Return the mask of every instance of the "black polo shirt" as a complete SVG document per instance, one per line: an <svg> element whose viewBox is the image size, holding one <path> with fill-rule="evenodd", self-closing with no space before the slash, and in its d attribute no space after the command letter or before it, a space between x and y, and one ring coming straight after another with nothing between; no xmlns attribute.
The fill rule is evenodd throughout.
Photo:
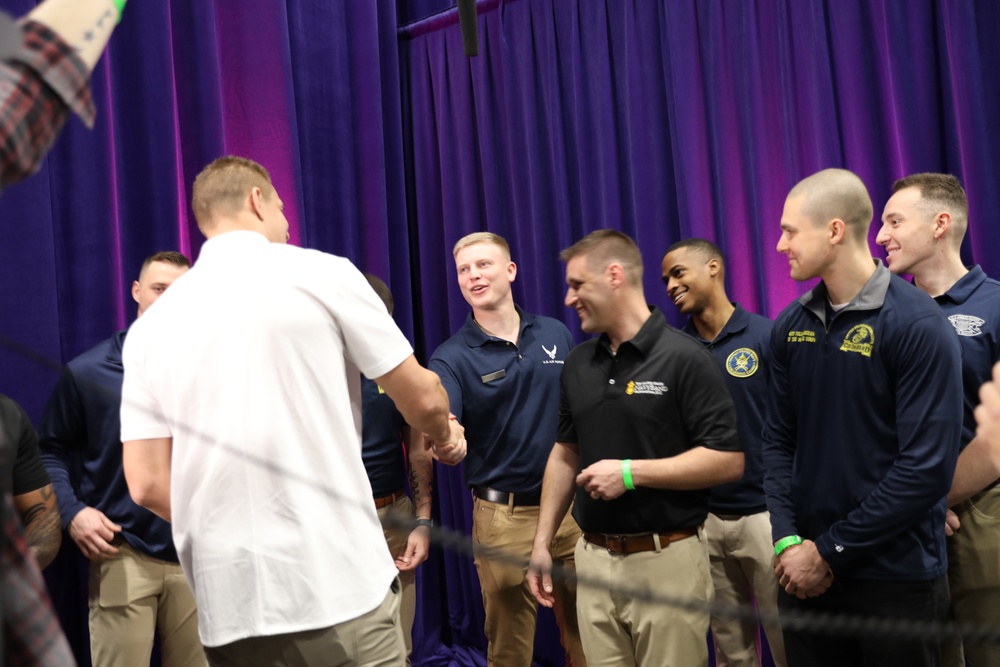
<svg viewBox="0 0 1000 667"><path fill-rule="evenodd" d="M557 441L577 444L581 469L603 459L654 459L671 457L698 446L724 451L741 451L734 406L717 362L699 343L667 324L661 311L653 306L650 317L633 339L622 344L614 356L606 334L578 346L568 356L561 378L560 417ZM666 532L700 525L707 517L709 490L686 491L639 488L611 501L593 500L582 487L577 490L573 515L583 530L609 534Z"/></svg>

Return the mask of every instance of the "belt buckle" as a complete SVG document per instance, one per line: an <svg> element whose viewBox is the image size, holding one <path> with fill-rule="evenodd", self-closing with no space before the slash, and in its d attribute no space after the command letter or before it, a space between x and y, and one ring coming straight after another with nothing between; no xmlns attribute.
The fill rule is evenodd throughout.
<svg viewBox="0 0 1000 667"><path fill-rule="evenodd" d="M606 549L610 555L614 555L616 554L623 555L627 553L628 536L622 535L608 535L605 537L606 543ZM612 545L613 540L619 546L617 551L613 550Z"/></svg>

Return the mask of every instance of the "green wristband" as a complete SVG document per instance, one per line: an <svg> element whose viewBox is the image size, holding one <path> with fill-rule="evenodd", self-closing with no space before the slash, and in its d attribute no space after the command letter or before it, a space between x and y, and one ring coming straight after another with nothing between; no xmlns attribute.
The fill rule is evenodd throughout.
<svg viewBox="0 0 1000 667"><path fill-rule="evenodd" d="M120 23L122 18L123 10L127 0L113 0L113 3L116 7L118 11L118 16L117 23Z"/></svg>
<svg viewBox="0 0 1000 667"><path fill-rule="evenodd" d="M631 459L622 460L622 476L625 489L630 491L636 489L633 481L631 469Z"/></svg>
<svg viewBox="0 0 1000 667"><path fill-rule="evenodd" d="M801 545L803 541L801 537L797 535L792 535L784 538L775 543L774 547L775 555L779 555L788 548L795 545Z"/></svg>

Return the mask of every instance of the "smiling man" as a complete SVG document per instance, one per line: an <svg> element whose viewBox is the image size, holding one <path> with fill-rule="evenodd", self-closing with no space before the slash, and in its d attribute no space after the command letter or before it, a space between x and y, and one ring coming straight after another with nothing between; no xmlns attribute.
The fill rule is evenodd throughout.
<svg viewBox="0 0 1000 667"><path fill-rule="evenodd" d="M764 484L775 546L781 612L812 611L931 621L944 620L948 605L944 535L945 499L955 467L962 420L960 350L948 323L931 299L872 260L867 238L873 211L865 185L853 172L830 168L804 179L791 190L784 205L777 251L788 255L791 277L799 281L820 277L821 283L784 309L775 322L771 339L770 405L763 436ZM790 666L885 664L929 667L940 664L940 645L935 639L847 638L786 628L783 636Z"/></svg>
<svg viewBox="0 0 1000 667"><path fill-rule="evenodd" d="M472 312L460 330L435 350L428 367L438 373L450 399L451 411L464 426L469 449L464 467L466 481L474 494L473 539L476 544L503 549L511 557L528 560L537 522L544 465L555 440L558 412L559 380L565 358L574 344L566 325L554 319L526 313L514 303L511 288L518 272L506 241L495 233L481 232L462 237L453 248L459 287ZM525 581L525 570L476 555L475 564L479 575L486 615L485 630L488 641L488 664L503 667L531 667L537 608ZM556 614L569 666L585 665L577 624L573 550L580 533L571 515L564 511L554 532L553 550L568 578L556 591Z"/></svg>
<svg viewBox="0 0 1000 667"><path fill-rule="evenodd" d="M697 343L667 324L661 310L647 305L642 286L642 256L631 237L608 229L595 231L560 253L566 264L566 305L578 312L584 332L602 334L580 345L568 357L561 381L558 437L545 470L542 504L528 578L534 595L544 604L551 604L550 546L558 520L575 499L573 513L584 533L576 548L577 571L591 583L577 593L581 633L588 660L594 665L668 665L707 666L708 603L714 598L703 526L708 510L708 488L739 479L744 469L734 408L717 364ZM690 609L663 605L631 594L636 591L660 592L705 607Z"/></svg>
<svg viewBox="0 0 1000 667"><path fill-rule="evenodd" d="M979 401L978 388L989 379L992 366L1000 359L1000 283L987 277L978 265L969 271L961 260L961 246L968 227L968 205L965 191L953 175L922 172L902 179L893 184L893 194L886 204L876 242L886 248L888 269L896 274L911 274L915 285L933 297L947 317L962 348L962 369L964 389L964 419L960 455L948 501L955 514L948 514L955 532L948 541L949 577L953 614L964 623L1000 626L1000 612L996 603L1000 592L1000 488L997 468L989 463L985 443L976 438L974 410ZM956 642L945 647L945 667L963 667L966 656L972 665L1000 664L1000 646L983 643L964 646Z"/></svg>
<svg viewBox="0 0 1000 667"><path fill-rule="evenodd" d="M768 349L772 323L769 319L747 311L729 300L725 286L725 262L720 249L706 239L690 238L675 243L666 251L661 264L662 277L671 301L689 320L683 330L704 346L721 366L738 415L740 437L745 455L745 468L742 480L712 488L705 527L716 602L733 607L740 605L750 609L755 602L761 611L777 615L777 580L774 573L770 523L764 495L761 456L761 440L768 390ZM716 646L716 662L721 667L760 667L758 624L748 617L736 618L715 614L711 623ZM772 623L764 626L773 661L779 667L786 665L780 624Z"/></svg>

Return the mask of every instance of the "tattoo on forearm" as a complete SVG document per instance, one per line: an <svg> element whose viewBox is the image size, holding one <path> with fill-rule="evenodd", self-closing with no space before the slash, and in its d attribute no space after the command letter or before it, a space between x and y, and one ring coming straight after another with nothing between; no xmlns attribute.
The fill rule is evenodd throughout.
<svg viewBox="0 0 1000 667"><path fill-rule="evenodd" d="M28 508L23 514L22 518L25 528L25 537L27 545L34 552L40 568L44 568L54 559L59 549L61 541L61 532L60 517L55 505L48 506L44 503L38 503ZM43 490L43 497L47 491Z"/></svg>
<svg viewBox="0 0 1000 667"><path fill-rule="evenodd" d="M429 510L432 500L432 486L429 476L422 472L411 466L409 475L410 479L410 485L413 496L414 505L419 515L419 510L426 506Z"/></svg>

